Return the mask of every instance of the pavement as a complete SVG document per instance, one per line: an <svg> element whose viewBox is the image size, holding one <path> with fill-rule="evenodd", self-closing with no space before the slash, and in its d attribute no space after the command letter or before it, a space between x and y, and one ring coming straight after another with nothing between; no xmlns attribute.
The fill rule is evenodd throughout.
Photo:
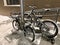
<svg viewBox="0 0 60 45"><path fill-rule="evenodd" d="M5 20L1 22L0 20L1 23L0 23L0 45L52 45L50 41L47 41L45 38L42 37L39 34L36 36L36 40L34 42L32 42L24 37L23 31L20 31L19 32L17 31L17 33L16 34L12 34L12 31L15 31L12 26L12 21L9 18L8 20ZM60 45L60 34L57 35L57 38L55 38L55 42L54 45ZM59 33L60 33L60 32Z"/></svg>

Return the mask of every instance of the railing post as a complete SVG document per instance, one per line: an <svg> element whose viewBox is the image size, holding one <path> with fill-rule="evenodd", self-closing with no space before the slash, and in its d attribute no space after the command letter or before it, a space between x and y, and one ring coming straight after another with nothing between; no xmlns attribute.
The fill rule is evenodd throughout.
<svg viewBox="0 0 60 45"><path fill-rule="evenodd" d="M21 22L24 22L24 0L20 0L21 2L20 1L21 9Z"/></svg>
<svg viewBox="0 0 60 45"><path fill-rule="evenodd" d="M21 9L20 7L21 11L21 29L25 29L24 28L24 0L20 0L20 3L21 7L20 5ZM24 31L25 30L23 30L23 31Z"/></svg>
<svg viewBox="0 0 60 45"><path fill-rule="evenodd" d="M55 18L57 19L55 19L56 21L55 20L56 24L58 19L59 13L59 7L57 10L57 14Z"/></svg>

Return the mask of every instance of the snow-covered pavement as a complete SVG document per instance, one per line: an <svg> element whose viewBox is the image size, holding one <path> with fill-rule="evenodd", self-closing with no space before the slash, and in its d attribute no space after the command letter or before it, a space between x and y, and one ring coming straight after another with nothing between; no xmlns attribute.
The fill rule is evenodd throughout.
<svg viewBox="0 0 60 45"><path fill-rule="evenodd" d="M37 42L37 44L39 45L41 41L41 38L36 39L35 42L32 43L32 42L30 42L24 38L23 34L21 33L20 34L11 34L12 33L11 30L14 30L11 23L11 19L8 17L7 16L2 16L0 15L0 17L1 19L0 19L0 45L24 45L25 44L25 45L37 45L35 44ZM6 40L6 36L9 37L10 40L8 41ZM46 41L42 41L46 43ZM59 31L59 34L60 34L60 31ZM39 41L36 40L39 40ZM44 43L41 44L41 45ZM25 42L23 43L23 42ZM58 23L59 24L59 23ZM60 27L59 27L60 28ZM39 43L38 42L39 42Z"/></svg>
<svg viewBox="0 0 60 45"><path fill-rule="evenodd" d="M14 30L12 26L11 19L10 18L6 16L1 16L0 14L0 19L1 17L0 22L0 45L28 45L26 44L31 45L37 42L37 40L40 40L38 41L39 43L36 44L39 44L40 43L41 38L40 38L34 41L34 43L29 42L29 41L24 38L23 34L12 34L11 30ZM16 39L17 37L18 39ZM6 38L7 37L9 38ZM20 38L18 38L18 37L19 37ZM8 40L7 41L7 39L8 39Z"/></svg>

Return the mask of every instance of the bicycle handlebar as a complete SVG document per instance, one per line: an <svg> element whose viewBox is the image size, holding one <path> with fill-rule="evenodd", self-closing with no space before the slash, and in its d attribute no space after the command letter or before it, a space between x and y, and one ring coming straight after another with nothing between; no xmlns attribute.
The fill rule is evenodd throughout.
<svg viewBox="0 0 60 45"><path fill-rule="evenodd" d="M34 9L38 8L35 6L29 6L29 8Z"/></svg>

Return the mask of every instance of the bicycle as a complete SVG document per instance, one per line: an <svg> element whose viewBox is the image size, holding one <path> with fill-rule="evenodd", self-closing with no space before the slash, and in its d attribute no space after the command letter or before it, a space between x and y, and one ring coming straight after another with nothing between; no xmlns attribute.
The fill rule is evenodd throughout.
<svg viewBox="0 0 60 45"><path fill-rule="evenodd" d="M32 8L31 13L28 15L29 18L31 18L30 21L26 21L28 25L27 26L25 26L24 30L25 30L25 32L27 32L27 29L28 29L28 32L30 32L30 28L33 34L33 39L32 39L34 41L35 40L35 34L37 32L37 33L42 33L42 35L45 35L46 37L48 37L48 38L54 38L58 34L58 28L57 25L53 21L50 21L50 20L44 20L44 21L39 20L42 18L42 16L41 17L39 17L35 15L34 11L36 10L34 9L36 7L30 6L30 8ZM19 29L22 29L20 28L21 26L19 22L19 18L17 19L17 18L15 18L16 20L13 20L12 24L14 29L19 30ZM15 24L19 25L17 27L18 29L15 28L16 25ZM38 27L39 29L37 30L35 29L35 27ZM15 21L16 23L14 23ZM19 17L19 16L18 16ZM40 19L39 18L40 18ZM28 19L27 20L28 20ZM18 20L18 21L17 20ZM17 23L18 23L18 24ZM15 25L15 26L14 26ZM28 29L29 28L29 29ZM38 32L37 31L38 31ZM53 32L52 31L53 31ZM51 32L52 32L52 33ZM25 33L26 34L26 33Z"/></svg>
<svg viewBox="0 0 60 45"><path fill-rule="evenodd" d="M40 16L40 17L35 15L34 10L35 12L35 6L30 6L31 9L32 7L31 14L30 14L32 21L33 19L34 18L34 25L40 29L37 31L42 32L41 33L49 38L54 38L58 33L58 28L56 24L56 23L51 20L47 20L41 21L42 16ZM36 32L37 30L34 31ZM48 11L47 9L46 11ZM32 28L34 28L33 26ZM33 16L32 17L32 15L33 15ZM39 18L40 18L40 19L39 20ZM32 22L32 23L33 23L33 22Z"/></svg>
<svg viewBox="0 0 60 45"><path fill-rule="evenodd" d="M26 25L27 22L25 20L24 24L25 22L23 29L22 29L21 25L22 27L21 22L21 17L19 11L17 15L17 12L13 12L15 13L11 13L11 18L13 18L12 24L13 28L17 31L22 30L20 31L24 31L24 36L28 39L29 39L33 42L35 39L35 31L30 27L28 26L31 24ZM26 13L25 15L27 15ZM13 14L13 15L12 16L12 14ZM26 30L26 28L27 28L27 29Z"/></svg>

